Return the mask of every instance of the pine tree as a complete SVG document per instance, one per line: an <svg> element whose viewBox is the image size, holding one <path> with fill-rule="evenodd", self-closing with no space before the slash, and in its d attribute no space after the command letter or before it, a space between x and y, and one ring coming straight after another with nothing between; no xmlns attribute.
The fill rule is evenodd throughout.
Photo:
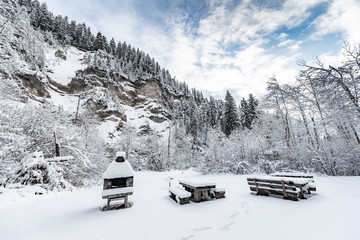
<svg viewBox="0 0 360 240"><path fill-rule="evenodd" d="M110 53L109 43L108 42L106 37L104 35L102 41L103 46L102 50L104 50L108 53Z"/></svg>
<svg viewBox="0 0 360 240"><path fill-rule="evenodd" d="M245 100L245 98L242 99L240 103L241 116L240 121L241 121L242 129L244 129L246 128L250 130L252 129L252 125L256 118L257 119L258 118L257 113L258 100L251 94L249 94L249 96L248 100Z"/></svg>
<svg viewBox="0 0 360 240"><path fill-rule="evenodd" d="M240 102L240 112L241 112L240 116L240 120L242 128L243 129L248 128L248 114L249 108L247 100L245 98L241 98L243 99Z"/></svg>
<svg viewBox="0 0 360 240"><path fill-rule="evenodd" d="M101 33L102 32L98 32L96 38L95 37L94 48L93 46L94 50L103 49L104 45L103 44L103 37Z"/></svg>
<svg viewBox="0 0 360 240"><path fill-rule="evenodd" d="M53 22L51 18L52 16L53 18L52 14L49 13L47 8L47 4L46 3L42 3L39 10L39 17L38 22L40 29L44 30L45 31L50 31L53 23L51 22Z"/></svg>
<svg viewBox="0 0 360 240"><path fill-rule="evenodd" d="M218 115L216 103L214 98L212 97L210 97L209 110L209 114L208 112L209 118L208 116L210 124L210 125L212 128L216 128L218 120Z"/></svg>
<svg viewBox="0 0 360 240"><path fill-rule="evenodd" d="M239 128L240 124L239 116L238 114L238 110L234 99L228 90L225 97L225 114L224 112L225 118L225 122L224 131L227 136L228 136L232 133L231 132Z"/></svg>
<svg viewBox="0 0 360 240"><path fill-rule="evenodd" d="M31 21L31 25L35 27L33 28L37 28L39 27L40 17L40 3L36 0L31 2L31 10L30 15Z"/></svg>
<svg viewBox="0 0 360 240"><path fill-rule="evenodd" d="M122 53L122 46L120 41L119 41L116 47L116 49L115 56L116 56L120 59L121 59Z"/></svg>
<svg viewBox="0 0 360 240"><path fill-rule="evenodd" d="M90 27L88 27L85 33L83 40L83 45L84 43L83 47L87 50L93 50L94 38L94 36L92 35Z"/></svg>
<svg viewBox="0 0 360 240"><path fill-rule="evenodd" d="M110 41L110 45L109 46L110 50L110 54L114 55L115 57L116 53L116 44L114 39L113 37Z"/></svg>
<svg viewBox="0 0 360 240"><path fill-rule="evenodd" d="M249 94L248 103L248 118L249 124L248 128L251 129L252 129L252 125L253 123L258 117L257 111L258 101L252 94Z"/></svg>
<svg viewBox="0 0 360 240"><path fill-rule="evenodd" d="M82 47L83 43L82 45L83 35L86 28L85 26L81 24L77 24L75 32L74 40L73 43L75 46Z"/></svg>
<svg viewBox="0 0 360 240"><path fill-rule="evenodd" d="M76 21L72 20L69 26L68 27L67 35L70 37L71 41L72 45L74 40L75 39L76 33Z"/></svg>

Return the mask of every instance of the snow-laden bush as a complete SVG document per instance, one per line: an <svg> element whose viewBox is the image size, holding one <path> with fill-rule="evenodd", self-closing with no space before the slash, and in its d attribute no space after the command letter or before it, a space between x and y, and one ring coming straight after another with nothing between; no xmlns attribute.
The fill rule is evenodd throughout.
<svg viewBox="0 0 360 240"><path fill-rule="evenodd" d="M39 185L45 189L50 190L72 189L71 185L64 179L62 169L54 163L50 163L44 159L43 152L33 152L22 159L18 167L10 177L7 181L7 183L19 183L23 185Z"/></svg>

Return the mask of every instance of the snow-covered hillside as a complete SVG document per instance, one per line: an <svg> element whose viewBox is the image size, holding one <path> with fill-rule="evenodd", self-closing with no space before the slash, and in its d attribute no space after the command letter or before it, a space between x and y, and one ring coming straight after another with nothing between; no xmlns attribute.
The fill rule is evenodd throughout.
<svg viewBox="0 0 360 240"><path fill-rule="evenodd" d="M76 75L76 71L82 70L87 66L83 63L83 59L85 55L85 51L81 51L74 47L70 46L71 47L65 47L61 49L48 49L45 54L46 58L46 62L49 73L49 77L55 81L65 86L70 83L72 78Z"/></svg>
<svg viewBox="0 0 360 240"><path fill-rule="evenodd" d="M190 171L183 172L175 171L159 173L149 172L135 172L134 195L130 196L130 200L135 204L132 208L107 212L100 212L99 207L106 202L101 197L102 187L97 187L69 192L52 193L39 196L30 195L21 196L14 190L8 190L0 195L0 233L1 239L55 239L156 239L160 240L177 239L217 240L222 239L298 239L355 240L359 238L358 222L360 214L360 193L356 190L360 184L360 177L315 177L317 191L306 200L295 202L274 197L257 196L250 193L245 176L225 175L203 175ZM179 205L168 196L168 183L166 179L170 176L175 177L173 184L178 180L196 177L206 181L216 182L217 186L226 188L226 198L198 203L192 202L186 205Z"/></svg>

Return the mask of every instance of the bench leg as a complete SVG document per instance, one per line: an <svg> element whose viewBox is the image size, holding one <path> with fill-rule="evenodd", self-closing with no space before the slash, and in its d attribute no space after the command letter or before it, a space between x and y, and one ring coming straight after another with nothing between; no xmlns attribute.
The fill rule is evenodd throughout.
<svg viewBox="0 0 360 240"><path fill-rule="evenodd" d="M305 198L303 190L300 186L300 190L299 197L301 199L306 199L306 196Z"/></svg>
<svg viewBox="0 0 360 240"><path fill-rule="evenodd" d="M126 195L124 200L124 204L125 206L123 207L128 208L128 195Z"/></svg>
<svg viewBox="0 0 360 240"><path fill-rule="evenodd" d="M110 198L107 198L107 210L110 210L110 200L111 202Z"/></svg>

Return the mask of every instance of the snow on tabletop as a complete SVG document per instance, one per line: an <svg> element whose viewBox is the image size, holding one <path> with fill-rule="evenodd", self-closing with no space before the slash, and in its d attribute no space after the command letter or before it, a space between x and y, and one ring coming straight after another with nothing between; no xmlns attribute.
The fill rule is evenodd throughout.
<svg viewBox="0 0 360 240"><path fill-rule="evenodd" d="M191 197L191 193L187 191L182 187L178 186L172 186L174 187L169 187L168 190L177 196L181 198Z"/></svg>
<svg viewBox="0 0 360 240"><path fill-rule="evenodd" d="M179 183L181 183L189 185L195 187L203 187L212 186L216 186L216 183L208 182L201 181L200 179L188 179L186 180L179 180Z"/></svg>
<svg viewBox="0 0 360 240"><path fill-rule="evenodd" d="M102 191L102 196L107 196L119 194L128 193L133 192L133 187L126 187L122 188L117 188L107 189Z"/></svg>
<svg viewBox="0 0 360 240"><path fill-rule="evenodd" d="M103 176L104 179L110 179L126 177L130 177L134 176L134 172L129 162L125 160L124 162L120 162L112 161L104 173Z"/></svg>

